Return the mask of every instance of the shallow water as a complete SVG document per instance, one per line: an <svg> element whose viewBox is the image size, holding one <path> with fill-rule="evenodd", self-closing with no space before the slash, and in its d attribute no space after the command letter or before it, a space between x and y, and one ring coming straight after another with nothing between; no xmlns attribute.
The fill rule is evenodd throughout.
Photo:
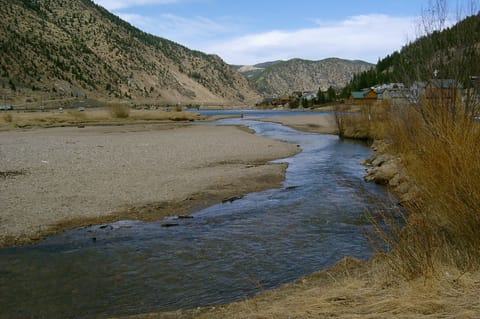
<svg viewBox="0 0 480 319"><path fill-rule="evenodd" d="M363 182L364 168L358 163L371 154L367 147L351 142L339 140L336 136L302 133L277 124L235 119L220 121L221 124L242 124L251 126L259 134L299 144L304 151L294 157L284 160L289 163L284 188L250 194L237 201L219 204L195 213L188 219L170 218L166 221L179 226L162 228L164 221L149 223L127 221L72 230L60 235L50 237L37 245L0 250L0 318L93 318L156 311L189 308L239 300L265 289L273 288L330 266L346 255L365 259L371 256L371 249L364 235L365 229L369 227L363 212L369 204L363 196L364 190L384 197L384 188Z"/></svg>

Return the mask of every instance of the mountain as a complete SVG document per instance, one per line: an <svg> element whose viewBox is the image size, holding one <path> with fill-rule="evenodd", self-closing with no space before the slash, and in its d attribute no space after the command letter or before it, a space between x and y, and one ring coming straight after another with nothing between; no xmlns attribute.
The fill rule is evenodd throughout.
<svg viewBox="0 0 480 319"><path fill-rule="evenodd" d="M103 100L119 100L152 103L252 104L260 98L247 80L217 56L191 50L174 42L142 32L89 0L0 0L0 88L0 95L6 103L32 103L54 99L91 98Z"/></svg>
<svg viewBox="0 0 480 319"><path fill-rule="evenodd" d="M298 59L293 59L286 61L280 61L268 62L251 66L237 66L236 69L247 77L255 88L264 96L280 96L292 93L294 91L317 91L320 87L324 90L331 86L336 87L343 87L351 80L354 74L371 69L375 65L362 61L354 61L335 58L329 58L318 61L314 61Z"/></svg>
<svg viewBox="0 0 480 319"><path fill-rule="evenodd" d="M233 65L234 69L241 73L249 79L254 79L258 77L266 68L275 64L282 62L284 62L280 60L276 60L278 61L266 62L253 65Z"/></svg>

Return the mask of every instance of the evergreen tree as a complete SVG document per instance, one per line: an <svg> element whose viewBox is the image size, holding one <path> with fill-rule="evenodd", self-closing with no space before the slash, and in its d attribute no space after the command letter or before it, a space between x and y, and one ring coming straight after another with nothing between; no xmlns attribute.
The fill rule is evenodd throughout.
<svg viewBox="0 0 480 319"><path fill-rule="evenodd" d="M308 100L304 98L302 100L302 107L304 108L308 108L310 104Z"/></svg>
<svg viewBox="0 0 480 319"><path fill-rule="evenodd" d="M326 96L327 94L327 98L326 98L328 102L331 102L336 101L336 90L331 86L330 86L327 91Z"/></svg>
<svg viewBox="0 0 480 319"><path fill-rule="evenodd" d="M323 93L320 87L317 93L317 103L320 104L324 104L326 101L324 91Z"/></svg>

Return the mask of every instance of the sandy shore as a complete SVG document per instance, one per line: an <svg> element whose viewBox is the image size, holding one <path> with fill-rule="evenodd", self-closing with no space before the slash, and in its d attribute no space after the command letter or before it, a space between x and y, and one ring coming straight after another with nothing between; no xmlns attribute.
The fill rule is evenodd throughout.
<svg viewBox="0 0 480 319"><path fill-rule="evenodd" d="M302 131L325 134L337 134L338 130L335 119L333 114L308 114L310 115L288 116L283 116L271 118L262 119L263 121L267 121L282 124L293 128Z"/></svg>
<svg viewBox="0 0 480 319"><path fill-rule="evenodd" d="M46 235L72 227L125 219L160 219L167 215L182 214L220 201L231 196L282 186L286 164L268 164L270 160L287 157L299 151L296 146L257 136L235 127L165 125L157 124L102 127L38 129L0 132L0 245L18 245L39 239Z"/></svg>

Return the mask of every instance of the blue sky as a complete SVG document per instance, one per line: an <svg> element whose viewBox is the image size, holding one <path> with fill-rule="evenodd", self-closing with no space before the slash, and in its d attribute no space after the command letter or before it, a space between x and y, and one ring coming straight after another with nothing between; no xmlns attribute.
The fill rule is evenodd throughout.
<svg viewBox="0 0 480 319"><path fill-rule="evenodd" d="M230 64L250 64L281 59L300 58L318 60L329 57L364 60L372 63L400 48L417 36L416 26L423 7L428 6L428 1L410 0L357 1L337 0L322 1L318 0L145 0L93 0L133 25L149 33L172 40L193 49L209 53L217 54Z"/></svg>

